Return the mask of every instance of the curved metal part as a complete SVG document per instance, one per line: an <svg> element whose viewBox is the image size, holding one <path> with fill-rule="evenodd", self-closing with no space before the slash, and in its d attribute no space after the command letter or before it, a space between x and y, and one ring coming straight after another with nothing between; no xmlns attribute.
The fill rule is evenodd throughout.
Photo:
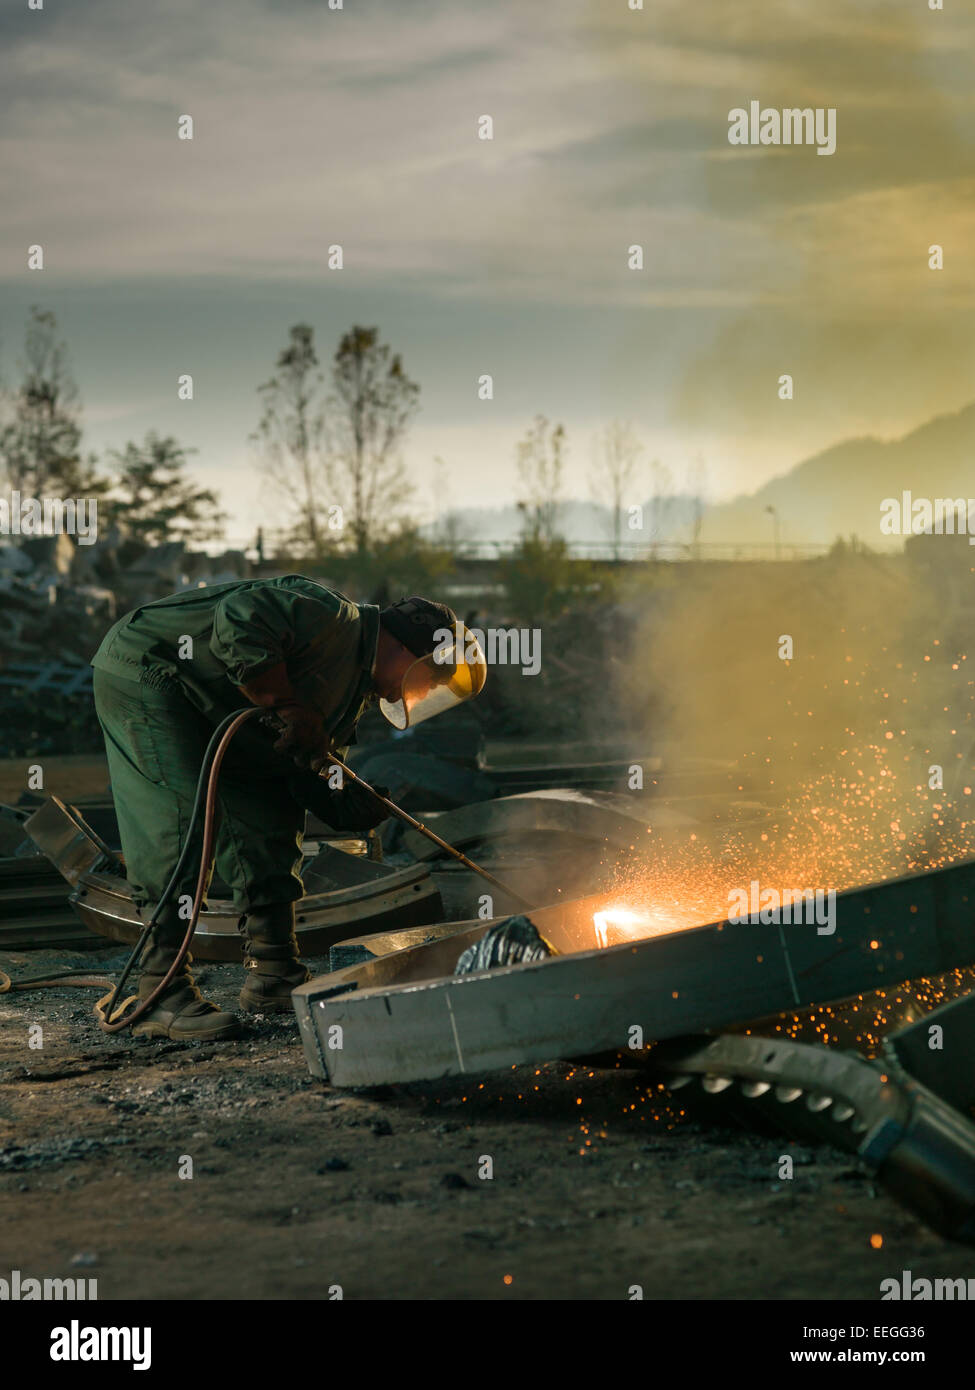
<svg viewBox="0 0 975 1390"><path fill-rule="evenodd" d="M748 1124L759 1116L791 1134L829 1142L860 1157L873 1168L885 1189L943 1236L975 1244L975 1126L900 1068L824 1048L755 1036L723 1035L677 1039L657 1046L640 1056L644 1066L670 1089L679 1089L682 1106L700 1108ZM716 1075L738 1081L734 1096L726 1086L717 1094L712 1083ZM755 1087L764 1080L767 1088L759 1093ZM804 1095L805 1105L794 1103Z"/></svg>
<svg viewBox="0 0 975 1390"><path fill-rule="evenodd" d="M458 848L468 848L476 844L534 835L544 832L569 837L568 844L584 841L628 851L638 837L642 844L650 828L662 832L685 832L699 824L690 814L661 805L644 813L630 796L608 792L588 792L559 788L517 794L474 803L426 816L429 828ZM438 851L416 831L406 831L402 844L416 859L432 859Z"/></svg>
<svg viewBox="0 0 975 1390"><path fill-rule="evenodd" d="M70 885L75 886L83 874L90 872L123 873L119 858L83 819L78 811L55 796L50 796L24 823L25 831Z"/></svg>
<svg viewBox="0 0 975 1390"><path fill-rule="evenodd" d="M297 903L296 932L300 952L307 955L326 954L331 946L356 932L401 930L438 921L443 913L440 893L422 864L398 869L337 850L325 850L304 867L310 892ZM27 831L73 888L69 901L89 931L133 946L146 923L133 900L120 861L91 830L79 814L53 796L26 821ZM243 951L237 924L240 915L231 902L211 897L194 934L192 950L198 960L241 960Z"/></svg>
<svg viewBox="0 0 975 1390"><path fill-rule="evenodd" d="M436 920L441 912L440 896L424 868L419 865L393 871L370 882L337 891L306 896L296 904L296 936L300 953L307 955L325 955L333 944L345 938L351 929L367 930L372 924L376 930L401 929ZM83 874L69 900L90 931L133 945L146 922L133 901L127 883L100 874ZM194 934L192 952L197 960L236 961L242 958L241 936L238 930L239 911L227 900L210 899Z"/></svg>
<svg viewBox="0 0 975 1390"><path fill-rule="evenodd" d="M887 1190L943 1235L975 1245L975 1126L944 1101L911 1078L905 1078L900 1083L912 1099L911 1114L905 1130L894 1136L887 1154L877 1162L878 1178Z"/></svg>
<svg viewBox="0 0 975 1390"><path fill-rule="evenodd" d="M919 1020L893 1034L884 1040L884 1053L888 1060L898 1064L937 1095L965 1113L975 1108L975 992L970 992L932 1010Z"/></svg>

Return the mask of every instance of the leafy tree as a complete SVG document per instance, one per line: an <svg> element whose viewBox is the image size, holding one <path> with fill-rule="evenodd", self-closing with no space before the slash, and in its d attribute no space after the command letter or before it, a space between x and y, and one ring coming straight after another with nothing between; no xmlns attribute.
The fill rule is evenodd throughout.
<svg viewBox="0 0 975 1390"><path fill-rule="evenodd" d="M70 371L66 344L59 339L55 314L34 306L30 311L25 336L21 383L13 390L4 390L0 396L0 472L9 486L28 495L97 496L104 492L109 483L98 475L93 456L81 457L80 396Z"/></svg>
<svg viewBox="0 0 975 1390"><path fill-rule="evenodd" d="M187 459L196 449L186 449L173 437L162 437L150 431L142 443L129 442L122 451L111 451L118 469L113 496L108 501L109 518L132 536L150 544L159 544L177 539L212 540L222 535L225 518L212 491L197 487L185 474Z"/></svg>
<svg viewBox="0 0 975 1390"><path fill-rule="evenodd" d="M560 614L571 608L583 609L594 601L600 590L594 566L587 561L571 558L565 538L558 537L548 540L526 536L513 554L501 561L499 572L512 613L517 619L534 623Z"/></svg>
<svg viewBox="0 0 975 1390"><path fill-rule="evenodd" d="M406 523L372 542L365 551L351 550L328 561L329 573L342 589L361 600L386 604L406 593L436 593L439 584L454 571L454 557L446 547L421 536L414 524Z"/></svg>

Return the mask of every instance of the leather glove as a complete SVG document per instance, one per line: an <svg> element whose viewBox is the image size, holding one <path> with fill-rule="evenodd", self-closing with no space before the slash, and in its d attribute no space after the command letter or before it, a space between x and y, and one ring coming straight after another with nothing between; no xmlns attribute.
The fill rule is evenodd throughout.
<svg viewBox="0 0 975 1390"><path fill-rule="evenodd" d="M307 766L310 759L321 756L326 746L323 716L317 711L298 702L287 671L286 663L282 662L262 672L238 688L250 702L267 710L268 714L260 722L269 724L279 736L273 745L276 752L291 755L298 766Z"/></svg>
<svg viewBox="0 0 975 1390"><path fill-rule="evenodd" d="M298 803L318 816L335 830L367 830L375 827L388 818L390 812L369 793L350 781L341 790L329 787L326 779L302 773L294 776L289 782L289 789ZM377 786L376 791L388 797L388 788Z"/></svg>
<svg viewBox="0 0 975 1390"><path fill-rule="evenodd" d="M305 706L294 704L274 708L274 716L282 731L273 746L276 752L290 754L299 766L308 766L311 759L322 754L325 744L324 720L320 713Z"/></svg>
<svg viewBox="0 0 975 1390"><path fill-rule="evenodd" d="M379 801L363 788L354 783L348 783L338 795L344 812L354 828L374 828L390 817L390 813ZM373 789L382 796L389 797L389 788L377 785Z"/></svg>

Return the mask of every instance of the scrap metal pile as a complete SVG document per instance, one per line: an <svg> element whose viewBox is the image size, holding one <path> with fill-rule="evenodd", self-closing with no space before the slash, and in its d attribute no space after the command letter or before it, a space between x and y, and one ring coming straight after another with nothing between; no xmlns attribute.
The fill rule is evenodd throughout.
<svg viewBox="0 0 975 1390"><path fill-rule="evenodd" d="M251 566L242 552L231 550L215 557L189 551L183 542L154 545L121 536L116 526L108 527L91 543L78 543L65 532L4 540L0 547L0 758L102 750L101 735L91 707L91 651L121 612L199 582L218 583L249 576Z"/></svg>

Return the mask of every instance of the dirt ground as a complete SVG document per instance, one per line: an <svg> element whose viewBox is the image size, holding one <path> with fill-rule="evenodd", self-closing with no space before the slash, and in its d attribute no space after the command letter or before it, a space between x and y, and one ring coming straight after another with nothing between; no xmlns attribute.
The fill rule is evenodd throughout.
<svg viewBox="0 0 975 1390"><path fill-rule="evenodd" d="M348 1093L330 1088L308 1075L293 1017L251 1020L239 1042L193 1046L101 1034L93 1017L94 989L0 995L0 1275L97 1278L99 1299L327 1298L337 1285L346 1299L627 1299L637 1284L647 1299L878 1299L880 1280L905 1269L930 1278L973 1277L975 1256L929 1231L873 1185L869 1172L843 1153L691 1122L651 1093L642 1074L553 1061L471 1081ZM94 952L37 951L0 955L0 968L16 977L56 968L117 969L127 953L115 947ZM58 794L69 798L103 790L107 780L103 759L59 758L50 770ZM203 963L196 978L215 1003L234 1009L242 968ZM25 784L27 761L0 763L0 800L13 801ZM793 1156L795 1178L779 1180L779 1157Z"/></svg>
<svg viewBox="0 0 975 1390"><path fill-rule="evenodd" d="M254 1020L236 1043L193 1045L103 1035L91 1015L96 991L60 989L0 996L0 1276L97 1277L99 1298L326 1298L336 1284L347 1299L626 1299L636 1283L646 1299L878 1299L880 1279L908 1268L917 1276L970 1278L975 1272L973 1252L941 1240L873 1186L868 1173L840 1152L677 1121L638 1074L553 1062L459 1084L428 1084L369 1092L337 1092L307 1074L293 1018ZM125 954L116 949L94 953L36 952L0 956L0 968L21 975L70 964L111 969ZM214 1002L233 1008L241 967L203 964L197 976ZM778 1180L778 1158L787 1152L795 1159L795 1179ZM493 1178L478 1177L486 1155L493 1161Z"/></svg>

